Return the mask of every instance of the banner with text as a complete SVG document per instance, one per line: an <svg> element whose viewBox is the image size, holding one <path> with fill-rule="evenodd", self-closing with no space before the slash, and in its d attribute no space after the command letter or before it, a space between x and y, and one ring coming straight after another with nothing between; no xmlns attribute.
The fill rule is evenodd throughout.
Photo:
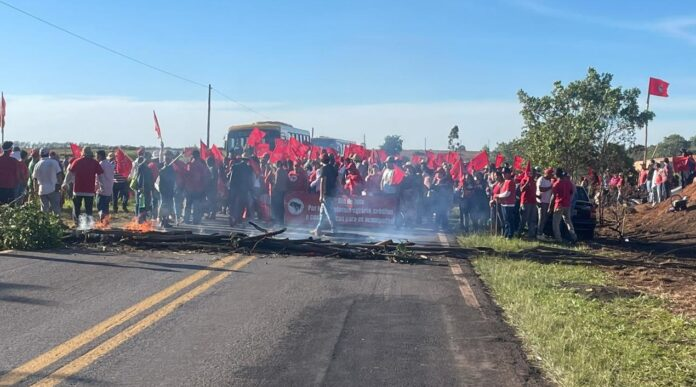
<svg viewBox="0 0 696 387"><path fill-rule="evenodd" d="M393 225L398 204L398 198L390 196L340 196L333 199L337 224L347 226L370 226ZM320 206L318 194L296 191L298 192L287 192L285 196L285 220L288 225L298 225L315 226L319 219Z"/></svg>

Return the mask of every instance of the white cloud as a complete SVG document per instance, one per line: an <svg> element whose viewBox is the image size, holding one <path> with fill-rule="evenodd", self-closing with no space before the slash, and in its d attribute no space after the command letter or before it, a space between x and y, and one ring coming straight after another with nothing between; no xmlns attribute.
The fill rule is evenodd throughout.
<svg viewBox="0 0 696 387"><path fill-rule="evenodd" d="M296 107L285 104L269 103L244 103L275 120L285 121L297 127L309 130L314 126L315 134L361 141L364 133L369 146L378 146L386 135L395 134L403 136L406 148L421 148L426 137L430 148L445 148L450 127L459 124L462 141L469 149L478 149L489 142L492 147L498 142L508 140L519 135L522 123L517 101L443 101L424 103L398 103L351 105L329 105ZM123 97L95 96L29 96L6 96L8 104L6 138L32 142L93 142L105 144L156 145L151 111L156 109L166 145L181 146L198 143L199 138L205 139L206 117L206 101L146 101ZM230 102L214 101L211 116L211 141L221 144L228 125L252 122L265 119Z"/></svg>
<svg viewBox="0 0 696 387"><path fill-rule="evenodd" d="M696 45L696 31L692 30L696 27L696 16L676 16L658 20L647 20L637 21L621 20L614 18L604 18L585 14L572 10L567 10L548 6L546 3L538 0L509 0L512 4L543 16L583 23L599 25L612 28L639 31L652 32L686 41L690 44Z"/></svg>

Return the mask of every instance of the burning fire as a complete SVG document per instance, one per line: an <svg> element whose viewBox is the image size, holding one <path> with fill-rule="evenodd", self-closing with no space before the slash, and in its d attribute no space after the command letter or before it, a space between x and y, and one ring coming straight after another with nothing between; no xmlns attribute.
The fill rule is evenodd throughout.
<svg viewBox="0 0 696 387"><path fill-rule="evenodd" d="M102 220L100 220L94 223L94 229L101 230L107 230L111 228L111 217L112 216L108 215Z"/></svg>
<svg viewBox="0 0 696 387"><path fill-rule="evenodd" d="M139 219L135 218L123 228L126 230L136 232L147 232L154 231L156 228L154 221L146 221L140 224L138 220Z"/></svg>

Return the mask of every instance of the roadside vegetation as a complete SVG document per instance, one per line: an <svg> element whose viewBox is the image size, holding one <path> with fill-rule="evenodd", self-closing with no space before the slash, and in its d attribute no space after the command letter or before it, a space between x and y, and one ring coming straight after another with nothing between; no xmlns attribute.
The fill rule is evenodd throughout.
<svg viewBox="0 0 696 387"><path fill-rule="evenodd" d="M514 259L509 255L540 247L540 243L535 241L511 240L496 237L475 235L459 238L460 245L492 247L496 253L474 259L473 265L504 312L507 320L517 331L531 359L539 364L550 380L564 386L637 386L696 385L696 321L670 313L661 299L619 287L611 275L597 267L562 263L543 263L534 260ZM571 247L553 246L575 252L590 249L582 245Z"/></svg>
<svg viewBox="0 0 696 387"><path fill-rule="evenodd" d="M58 217L41 211L40 206L36 203L31 201L19 207L11 207L6 205L0 206L0 240L0 249L35 250L61 246L64 226Z"/></svg>

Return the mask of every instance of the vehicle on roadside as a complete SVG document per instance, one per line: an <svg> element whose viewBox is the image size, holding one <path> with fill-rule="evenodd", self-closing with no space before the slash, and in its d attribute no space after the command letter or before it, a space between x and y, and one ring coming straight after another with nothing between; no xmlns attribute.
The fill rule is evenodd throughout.
<svg viewBox="0 0 696 387"><path fill-rule="evenodd" d="M271 150L275 149L275 139L282 139L287 140L294 138L304 144L310 144L311 140L311 136L309 131L293 127L292 125L277 121L261 121L248 124L230 126L225 141L227 152L232 155L241 154L246 146L248 137L254 128L257 128L266 134L262 142L269 144Z"/></svg>
<svg viewBox="0 0 696 387"><path fill-rule="evenodd" d="M345 147L348 145L355 144L355 142L353 141L346 140L328 137L322 136L314 137L311 141L312 145L318 146L324 148L331 148L337 151L340 156L344 154Z"/></svg>
<svg viewBox="0 0 696 387"><path fill-rule="evenodd" d="M573 199L573 208L571 217L578 240L590 240L594 238L594 233L596 226L596 207L590 199L587 192L583 187L577 186L575 195ZM544 233L549 236L553 237L552 218L550 215L544 227ZM568 238L567 227L561 219L561 233L564 238Z"/></svg>

